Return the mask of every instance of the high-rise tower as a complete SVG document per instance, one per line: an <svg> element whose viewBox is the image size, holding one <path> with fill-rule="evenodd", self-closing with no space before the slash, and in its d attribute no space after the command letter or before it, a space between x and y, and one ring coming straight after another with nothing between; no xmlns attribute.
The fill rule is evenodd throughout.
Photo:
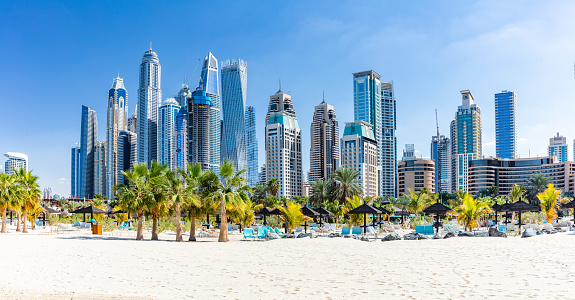
<svg viewBox="0 0 575 300"><path fill-rule="evenodd" d="M243 170L248 168L246 138L246 119L245 112L247 93L247 63L239 58L234 60L227 60L221 64L222 98L223 120L224 137L226 158L234 164L235 171Z"/></svg>
<svg viewBox="0 0 575 300"><path fill-rule="evenodd" d="M92 199L95 193L94 182L95 149L96 150L98 132L97 129L97 119L96 112L88 106L82 106L80 149L81 152L80 157L80 190L77 197Z"/></svg>
<svg viewBox="0 0 575 300"><path fill-rule="evenodd" d="M171 170L176 171L176 149L175 145L176 131L175 133L176 125L176 116L180 110L178 103L174 98L167 98L160 107L159 111L158 128L158 162L168 165Z"/></svg>
<svg viewBox="0 0 575 300"><path fill-rule="evenodd" d="M438 140L437 136L432 136L431 147L431 158L435 163L435 189L436 193L444 192L451 193L451 146L449 138L444 137L446 136L441 135Z"/></svg>
<svg viewBox="0 0 575 300"><path fill-rule="evenodd" d="M117 177L118 171L122 164L122 158L118 156L118 144L119 132L128 130L128 95L123 83L123 79L118 76L118 77L114 79L113 84L108 94L106 134L107 141L106 148L107 155L106 160L106 191L105 195L109 198L113 198L113 188L119 183Z"/></svg>
<svg viewBox="0 0 575 300"><path fill-rule="evenodd" d="M326 179L338 168L340 159L339 142L339 126L333 106L328 104L323 100L319 105L315 106L315 110L312 122L310 128L311 137L310 158L310 169L308 173L308 182L313 182L319 179Z"/></svg>
<svg viewBox="0 0 575 300"><path fill-rule="evenodd" d="M505 159L512 159L516 158L517 144L516 111L516 93L506 90L495 94L495 121L496 143L496 156Z"/></svg>
<svg viewBox="0 0 575 300"><path fill-rule="evenodd" d="M397 194L396 180L397 174L397 139L395 134L396 130L396 101L394 91L394 85L392 81L388 82L381 82L381 141L378 142L380 156L379 161L381 167L380 180L380 195L390 195L392 196Z"/></svg>
<svg viewBox="0 0 575 300"><path fill-rule="evenodd" d="M363 196L370 197L378 195L378 164L377 154L378 148L372 128L374 127L369 123L361 121L346 123L343 136L341 139L341 165L346 168L354 170L360 173L358 181L363 190Z"/></svg>
<svg viewBox="0 0 575 300"><path fill-rule="evenodd" d="M188 100L187 108L188 116L188 163L200 163L204 171L211 170L211 158L210 154L211 148L211 144L210 140L212 136L210 133L211 120L212 104L211 99L204 90L198 88Z"/></svg>
<svg viewBox="0 0 575 300"><path fill-rule="evenodd" d="M157 160L157 133L158 111L162 98L161 83L161 66L157 55L151 48L144 53L140 67L138 95L137 130L137 134L138 144L137 148L138 154L137 158L139 162L147 163L149 165L152 160Z"/></svg>
<svg viewBox="0 0 575 300"><path fill-rule="evenodd" d="M568 160L568 146L566 142L566 138L558 134L556 136L549 139L550 141L548 148L548 155L551 156L555 156L559 162L564 162Z"/></svg>
<svg viewBox="0 0 575 300"><path fill-rule="evenodd" d="M202 89L210 99L210 124L209 129L210 139L209 149L210 165L210 169L219 174L219 169L221 157L221 131L220 98L220 93L218 67L218 61L210 51L206 57L205 57L201 75L201 85Z"/></svg>
<svg viewBox="0 0 575 300"><path fill-rule="evenodd" d="M71 150L71 190L70 197L74 198L78 198L83 197L80 195L81 187L81 150L80 143L76 143L74 147Z"/></svg>
<svg viewBox="0 0 575 300"><path fill-rule="evenodd" d="M106 157L106 142L97 141L95 148L94 157L94 195L98 194L105 195L106 191L106 164L107 166Z"/></svg>
<svg viewBox="0 0 575 300"><path fill-rule="evenodd" d="M476 104L474 104L474 98L469 90L464 90L460 92L462 96L462 105L458 107L456 115L450 126L452 147L452 183L452 192L462 190L468 193L468 170L470 161L482 158L482 137L481 108Z"/></svg>
<svg viewBox="0 0 575 300"><path fill-rule="evenodd" d="M248 106L245 113L246 119L245 127L246 133L247 160L247 166L248 179L251 185L258 183L259 177L258 168L259 164L258 147L258 141L256 135L256 121L255 108L251 106Z"/></svg>

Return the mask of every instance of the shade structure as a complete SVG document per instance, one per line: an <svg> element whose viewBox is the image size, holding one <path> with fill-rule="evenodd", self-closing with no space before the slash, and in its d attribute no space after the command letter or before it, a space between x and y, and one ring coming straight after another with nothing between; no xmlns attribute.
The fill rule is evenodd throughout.
<svg viewBox="0 0 575 300"><path fill-rule="evenodd" d="M491 207L493 211L499 211L499 210L501 206L502 205L500 205L496 203L497 204L495 204Z"/></svg>
<svg viewBox="0 0 575 300"><path fill-rule="evenodd" d="M507 207L508 211L515 211L519 213L519 232L521 232L521 228L522 224L521 219L521 213L525 211L537 211L540 209L539 208L533 205L526 202L521 201L517 201L517 202L510 204L508 208Z"/></svg>
<svg viewBox="0 0 575 300"><path fill-rule="evenodd" d="M85 216L86 214L90 214L91 215L91 219L93 218L93 214L102 214L107 213L106 211L93 206L92 203L90 206L84 207L71 212L72 213L80 214L84 214L84 222L85 220Z"/></svg>
<svg viewBox="0 0 575 300"><path fill-rule="evenodd" d="M348 214L364 214L364 225L362 226L364 231L364 234L366 234L367 222L367 214L373 214L371 215L378 214L383 214L380 210L373 207L365 203L348 212Z"/></svg>
<svg viewBox="0 0 575 300"><path fill-rule="evenodd" d="M267 225L266 216L269 215L279 215L280 213L279 209L277 209L271 210L271 209L267 207L263 207L263 208L259 210L257 214L263 216L263 220L264 220L263 224L266 225Z"/></svg>
<svg viewBox="0 0 575 300"><path fill-rule="evenodd" d="M444 205L439 202L438 202L423 210L424 213L431 214L435 214L436 216L435 229L436 227L436 234L438 233L440 225L441 225L439 216L441 215L445 215L447 212L452 210L452 209Z"/></svg>
<svg viewBox="0 0 575 300"><path fill-rule="evenodd" d="M315 209L316 212L320 214L320 216L326 217L330 217L332 218L336 216L331 212L325 209L320 207L321 208Z"/></svg>
<svg viewBox="0 0 575 300"><path fill-rule="evenodd" d="M383 214L388 215L392 213L386 209L382 206L378 206L380 207L373 207L375 208L381 212L380 214Z"/></svg>
<svg viewBox="0 0 575 300"><path fill-rule="evenodd" d="M320 214L314 210L310 208L306 205L305 205L301 207L302 214L309 217L313 217L320 216ZM307 233L307 229L308 225L307 226L307 221L305 221L303 226L304 228L304 232Z"/></svg>
<svg viewBox="0 0 575 300"><path fill-rule="evenodd" d="M575 200L573 200L569 202L562 205L562 207L567 209L571 208L573 209L574 217L575 220Z"/></svg>
<svg viewBox="0 0 575 300"><path fill-rule="evenodd" d="M60 211L55 210L49 207L43 207L44 212L50 214L60 214Z"/></svg>
<svg viewBox="0 0 575 300"><path fill-rule="evenodd" d="M409 216L410 214L410 212L406 211L396 207L393 207L395 211L394 215L399 216Z"/></svg>

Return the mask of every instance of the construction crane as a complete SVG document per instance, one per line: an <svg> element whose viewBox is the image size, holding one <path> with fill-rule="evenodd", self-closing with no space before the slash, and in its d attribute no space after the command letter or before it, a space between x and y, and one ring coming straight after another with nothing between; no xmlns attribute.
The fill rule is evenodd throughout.
<svg viewBox="0 0 575 300"><path fill-rule="evenodd" d="M200 59L198 59L195 66L193 71L191 75L189 80L188 81L187 86L188 84L188 90L190 85L190 83L189 85L190 81L195 73L196 70L199 62L200 62Z"/></svg>

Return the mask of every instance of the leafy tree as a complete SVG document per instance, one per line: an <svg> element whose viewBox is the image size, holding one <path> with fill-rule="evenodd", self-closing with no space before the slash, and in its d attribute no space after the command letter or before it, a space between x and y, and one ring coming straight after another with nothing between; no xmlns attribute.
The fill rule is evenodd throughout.
<svg viewBox="0 0 575 300"><path fill-rule="evenodd" d="M203 207L205 197L200 196L201 187L204 180L204 173L200 163L186 164L187 172L181 169L177 171L183 178L186 184L186 188L188 189L190 194L188 198L185 198L184 209L187 212L190 219L190 232L189 241L196 241L195 230L196 222L196 218L202 217Z"/></svg>
<svg viewBox="0 0 575 300"><path fill-rule="evenodd" d="M448 202L453 207L457 207L463 204L464 198L468 195L465 191L461 190L460 190L453 194L456 196Z"/></svg>
<svg viewBox="0 0 575 300"><path fill-rule="evenodd" d="M311 192L310 201L312 206L318 207L322 205L329 197L329 189L332 183L331 180L327 179L319 179L311 183Z"/></svg>
<svg viewBox="0 0 575 300"><path fill-rule="evenodd" d="M337 220L342 216L344 215L345 211L345 206L344 204L339 202L339 200L336 200L328 202L325 203L326 209L332 213L336 216L336 223L338 222Z"/></svg>
<svg viewBox="0 0 575 300"><path fill-rule="evenodd" d="M173 209L175 213L176 223L176 242L182 242L183 240L182 236L181 219L181 211L182 205L189 204L197 206L200 205L192 190L186 187L182 177L177 173L169 170L166 174L167 184L167 188L166 190L169 203L168 205Z"/></svg>
<svg viewBox="0 0 575 300"><path fill-rule="evenodd" d="M169 210L166 191L168 184L166 178L166 176L168 169L167 165L161 164L156 161L152 161L149 171L145 179L148 183L148 187L152 196L147 199L146 204L146 212L152 217L152 240L158 240L158 222L159 218L167 214Z"/></svg>
<svg viewBox="0 0 575 300"><path fill-rule="evenodd" d="M149 186L149 183L146 179L148 176L149 171L145 163L133 163L133 170L127 171L128 172L122 171L122 173L129 183L128 185L120 184L115 187L115 190L118 191L118 206L132 214L137 215L137 229L136 240L143 240L143 218L146 207L146 204L153 195Z"/></svg>
<svg viewBox="0 0 575 300"><path fill-rule="evenodd" d="M410 201L410 196L406 195L402 195L401 197L395 198L391 200L391 203L395 206L403 210L409 210L409 206L411 199Z"/></svg>
<svg viewBox="0 0 575 300"><path fill-rule="evenodd" d="M16 191L17 187L16 186L15 177L11 175L7 175L6 173L0 173L0 209L2 212L2 222L1 233L6 233L7 231L6 222L7 224L7 209L10 207L14 197L16 197Z"/></svg>
<svg viewBox="0 0 575 300"><path fill-rule="evenodd" d="M545 214L546 218L549 223L553 222L554 219L557 218L557 212L560 207L560 203L559 199L561 190L555 189L553 184L550 183L545 191L536 195L539 200L541 209Z"/></svg>
<svg viewBox="0 0 575 300"><path fill-rule="evenodd" d="M265 184L257 183L259 184L255 184L252 188L252 201L256 203L263 204L266 202L267 196L269 189L267 185Z"/></svg>
<svg viewBox="0 0 575 300"><path fill-rule="evenodd" d="M242 229L251 226L255 220L255 214L253 214L263 208L262 204L256 204L249 199L247 200L243 202L238 204L237 206L233 207L229 210L229 214L236 223L240 225Z"/></svg>
<svg viewBox="0 0 575 300"><path fill-rule="evenodd" d="M540 173L532 175L525 183L525 188L529 201L532 205L539 206L539 201L536 194L542 193L547 187L550 182L549 178L544 175Z"/></svg>
<svg viewBox="0 0 575 300"><path fill-rule="evenodd" d="M275 178L273 178L269 180L267 184L268 188L268 190L271 194L272 196L277 197L278 192L280 188L280 182Z"/></svg>
<svg viewBox="0 0 575 300"><path fill-rule="evenodd" d="M281 207L283 206L278 207L288 227L288 231L291 232L306 221L312 220L311 218L306 216L302 213L300 205L292 201L288 201L286 207Z"/></svg>
<svg viewBox="0 0 575 300"><path fill-rule="evenodd" d="M412 191L414 190L408 189L409 195L409 200L408 209L417 216L430 202L429 201L430 198L428 193L426 189L425 188L421 190L416 192Z"/></svg>
<svg viewBox="0 0 575 300"><path fill-rule="evenodd" d="M21 189L22 205L22 219L27 221L27 215L28 211L33 209L37 203L39 203L42 193L39 186L37 182L38 178L37 176L32 175L32 171L26 171L23 167L16 172L16 180ZM28 223L24 222L22 232L27 234L27 224Z"/></svg>
<svg viewBox="0 0 575 300"><path fill-rule="evenodd" d="M514 185L511 190L508 197L512 203L519 201L520 201L525 193L525 187L520 185L514 184Z"/></svg>

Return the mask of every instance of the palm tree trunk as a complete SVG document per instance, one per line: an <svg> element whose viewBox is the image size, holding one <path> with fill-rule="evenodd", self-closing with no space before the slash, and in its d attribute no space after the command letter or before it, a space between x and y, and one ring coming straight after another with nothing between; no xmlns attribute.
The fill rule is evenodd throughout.
<svg viewBox="0 0 575 300"><path fill-rule="evenodd" d="M144 240L143 233L143 212L139 212L138 215L137 235L136 240Z"/></svg>
<svg viewBox="0 0 575 300"><path fill-rule="evenodd" d="M17 213L17 225L16 223L17 227L16 230L17 232L21 232L22 231L21 226L21 213L19 210Z"/></svg>
<svg viewBox="0 0 575 300"><path fill-rule="evenodd" d="M23 222L23 228L22 232L24 233L28 233L27 226L27 222L26 224L27 218L27 211L24 207L23 212L23 218L22 216Z"/></svg>
<svg viewBox="0 0 575 300"><path fill-rule="evenodd" d="M190 213L190 224L191 222L190 228L190 232L189 241L196 241L195 231L196 219L194 214Z"/></svg>
<svg viewBox="0 0 575 300"><path fill-rule="evenodd" d="M153 216L152 219L153 219L152 228L152 236L151 240L159 240L157 230L158 222L158 218L157 216Z"/></svg>
<svg viewBox="0 0 575 300"><path fill-rule="evenodd" d="M2 211L2 222L1 233L7 233L7 226L6 228L7 216L6 214L7 210L5 206Z"/></svg>
<svg viewBox="0 0 575 300"><path fill-rule="evenodd" d="M226 210L225 203L222 203L221 214L220 232L219 235L218 242L227 242L229 241L228 237L227 224L227 214Z"/></svg>
<svg viewBox="0 0 575 300"><path fill-rule="evenodd" d="M180 205L178 204L176 204L176 210L175 208L176 214L176 242L182 242L183 240L182 235L181 220L181 216Z"/></svg>

